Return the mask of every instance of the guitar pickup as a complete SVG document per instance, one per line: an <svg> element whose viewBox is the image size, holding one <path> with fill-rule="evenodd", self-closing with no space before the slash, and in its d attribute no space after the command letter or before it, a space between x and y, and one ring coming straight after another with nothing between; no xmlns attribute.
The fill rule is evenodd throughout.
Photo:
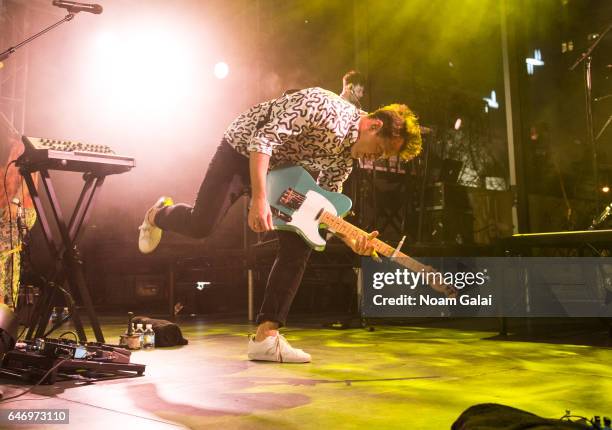
<svg viewBox="0 0 612 430"><path fill-rule="evenodd" d="M283 221L287 222L291 222L292 221L292 217L282 212L276 208L275 207L271 207L271 210L272 214Z"/></svg>

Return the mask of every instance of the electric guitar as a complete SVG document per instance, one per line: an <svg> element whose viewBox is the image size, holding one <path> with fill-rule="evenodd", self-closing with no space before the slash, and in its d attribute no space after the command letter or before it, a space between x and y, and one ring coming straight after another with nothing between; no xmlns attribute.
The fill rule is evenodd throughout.
<svg viewBox="0 0 612 430"><path fill-rule="evenodd" d="M293 166L270 171L267 177L266 188L267 199L272 211L274 228L278 230L285 230L297 233L313 248L318 251L324 250L327 241L318 233L321 226L351 240L369 234L343 219L352 206L352 201L346 196L340 193L330 192L319 187L309 173L301 167ZM434 268L421 263L378 239L374 239L372 243L375 251L379 254L391 258L397 258L395 262L415 272L435 272ZM450 297L456 296L457 290L453 285L434 283L430 283L430 287Z"/></svg>

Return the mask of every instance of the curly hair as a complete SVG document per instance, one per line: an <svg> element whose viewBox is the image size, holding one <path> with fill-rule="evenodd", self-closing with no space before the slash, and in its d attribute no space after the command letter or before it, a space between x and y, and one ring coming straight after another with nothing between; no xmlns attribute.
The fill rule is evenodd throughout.
<svg viewBox="0 0 612 430"><path fill-rule="evenodd" d="M401 104L392 104L378 109L367 116L381 120L383 124L378 134L385 138L402 137L404 141L400 149L399 154L400 158L407 161L415 157L421 152L422 146L422 141L420 129L417 118L413 111L405 105Z"/></svg>

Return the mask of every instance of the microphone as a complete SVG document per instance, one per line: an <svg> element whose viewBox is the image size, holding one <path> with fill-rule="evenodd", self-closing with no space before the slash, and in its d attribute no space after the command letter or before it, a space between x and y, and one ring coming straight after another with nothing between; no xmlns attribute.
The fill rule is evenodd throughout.
<svg viewBox="0 0 612 430"><path fill-rule="evenodd" d="M101 5L95 4L80 3L76 2L59 0L53 0L52 4L58 7L67 9L68 12L73 13L83 12L87 12L95 14L100 14L104 11Z"/></svg>

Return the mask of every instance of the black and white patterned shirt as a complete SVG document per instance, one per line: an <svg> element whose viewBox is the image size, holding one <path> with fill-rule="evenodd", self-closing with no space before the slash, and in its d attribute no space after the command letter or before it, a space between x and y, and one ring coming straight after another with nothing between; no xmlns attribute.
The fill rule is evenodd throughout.
<svg viewBox="0 0 612 430"><path fill-rule="evenodd" d="M317 181L320 186L328 190L340 192L352 169L353 161L350 155L350 148L357 141L360 110L334 93L317 87L301 90L254 106L234 120L224 134L224 139L240 153L246 156L251 152L259 152L271 156L270 167L288 164L299 165L312 172L320 172ZM258 123L265 119L270 110L270 119L257 130Z"/></svg>

